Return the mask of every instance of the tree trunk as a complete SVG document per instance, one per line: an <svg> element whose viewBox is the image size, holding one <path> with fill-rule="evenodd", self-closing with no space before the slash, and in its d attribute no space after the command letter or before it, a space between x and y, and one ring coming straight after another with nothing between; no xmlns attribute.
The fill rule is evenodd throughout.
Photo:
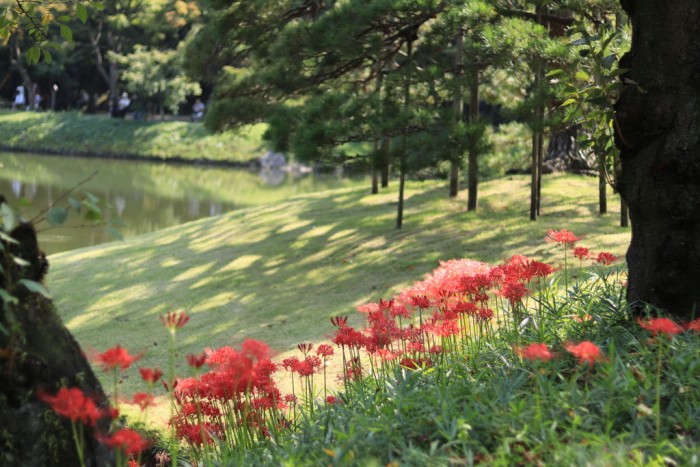
<svg viewBox="0 0 700 467"><path fill-rule="evenodd" d="M380 170L378 166L379 152L380 145L379 140L375 139L373 143L373 154L371 162L371 194L377 194L379 185L379 172Z"/></svg>
<svg viewBox="0 0 700 467"><path fill-rule="evenodd" d="M598 167L599 201L599 215L607 214L607 180L606 173L604 156L600 156L598 159Z"/></svg>
<svg viewBox="0 0 700 467"><path fill-rule="evenodd" d="M596 166L597 160L594 153L589 150L584 150L577 144L580 131L586 131L577 125L560 130L550 132L549 137L549 141L544 161L544 173L550 173L556 171L570 172L572 173L592 175L596 172Z"/></svg>
<svg viewBox="0 0 700 467"><path fill-rule="evenodd" d="M629 70L623 78L624 87L616 106L616 141L621 153L621 172L618 189L628 204L632 230L632 239L627 254L629 272L628 299L639 313L642 309L640 302L646 302L684 319L696 316L700 301L700 119L700 94L698 84L698 71L700 64L700 9L696 0L673 0L669 2L651 2L623 0L622 5L631 18L634 32L631 49L622 59L620 68Z"/></svg>
<svg viewBox="0 0 700 467"><path fill-rule="evenodd" d="M382 143L382 157L380 170L381 172L381 188L387 188L389 184L390 170L391 160L390 156L391 150L391 137L385 136Z"/></svg>
<svg viewBox="0 0 700 467"><path fill-rule="evenodd" d="M478 141L472 141L469 147L468 162L468 190L467 211L474 211L477 209L478 175ZM478 67L475 67L471 78L470 91L469 125L474 127L478 124L479 116L479 97L480 73Z"/></svg>
<svg viewBox="0 0 700 467"><path fill-rule="evenodd" d="M457 36L455 42L455 86L453 98L454 125L458 125L462 120L463 108L463 101L461 81L463 66L463 35L461 30ZM450 174L450 180L449 197L457 197L459 190L459 171L462 154L452 154Z"/></svg>
<svg viewBox="0 0 700 467"><path fill-rule="evenodd" d="M44 254L39 250L34 229L30 224L22 224L9 233L20 245L3 244L0 251L3 273L0 277L0 289L19 299L17 304L5 303L0 298L0 324L6 331L0 333L0 441L0 464L21 466L30 465L55 466L80 465L72 439L70 421L55 414L37 396L38 390L54 395L62 385L80 388L92 397L98 405L104 408L108 405L107 398L77 343L59 319L51 301L36 293L32 293L17 283L21 279L41 281L48 267ZM91 435L93 429L85 429L85 464L89 466L113 465L112 453ZM30 265L22 267L13 264L12 257L27 260ZM98 428L107 430L110 422L105 418Z"/></svg>

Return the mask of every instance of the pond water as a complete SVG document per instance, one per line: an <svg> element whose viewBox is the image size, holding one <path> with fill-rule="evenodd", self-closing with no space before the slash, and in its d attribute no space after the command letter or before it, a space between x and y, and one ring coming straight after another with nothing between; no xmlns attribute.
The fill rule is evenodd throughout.
<svg viewBox="0 0 700 467"><path fill-rule="evenodd" d="M48 206L58 201L58 206L69 207L68 198L81 199L87 192L107 202L113 208L104 211L106 218L124 224L118 229L125 238L246 207L279 201L294 195L325 190L359 183L359 181L331 175L295 174L285 172L259 173L236 169L164 164L135 161L33 155L18 153L0 153L0 191L12 205L19 206L25 219L32 219ZM41 247L48 254L94 245L116 240L108 229L85 226L86 222L72 211L62 227L51 227L46 221L37 225Z"/></svg>

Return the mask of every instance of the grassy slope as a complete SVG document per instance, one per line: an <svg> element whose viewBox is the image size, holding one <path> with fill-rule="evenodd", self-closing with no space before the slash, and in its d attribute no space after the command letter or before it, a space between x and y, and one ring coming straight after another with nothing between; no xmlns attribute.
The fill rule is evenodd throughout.
<svg viewBox="0 0 700 467"><path fill-rule="evenodd" d="M204 348L240 343L246 336L263 340L282 353L303 341L321 341L330 331L329 316L353 314L353 306L394 293L433 269L441 259L466 257L494 262L518 253L556 262L561 251L542 240L548 228L567 228L587 238L580 244L622 255L629 240L629 231L616 227L617 213L602 217L595 214L596 179L573 176L549 176L544 180L543 218L538 222L527 221L528 177L518 176L482 184L479 213L466 213L464 195L450 201L444 182L408 183L405 223L401 231L394 230L396 186L377 196L368 195L366 189L344 189L293 198L286 202L243 210L111 244L52 256L48 283L63 319L85 350L102 350L119 343L133 352L146 352L140 366L167 366L167 337L157 316L174 308L187 310L193 318L180 334L181 354L198 353ZM143 389L133 369L125 382L126 393Z"/></svg>
<svg viewBox="0 0 700 467"><path fill-rule="evenodd" d="M106 154L141 156L162 159L180 158L187 160L199 160L247 162L261 152L261 138L265 125L256 125L243 130L238 134L231 132L213 135L207 133L202 124L183 121L150 121L146 122L117 119L102 115L91 115L75 113L47 113L0 111L0 139L3 147L36 152L49 151L49 152Z"/></svg>

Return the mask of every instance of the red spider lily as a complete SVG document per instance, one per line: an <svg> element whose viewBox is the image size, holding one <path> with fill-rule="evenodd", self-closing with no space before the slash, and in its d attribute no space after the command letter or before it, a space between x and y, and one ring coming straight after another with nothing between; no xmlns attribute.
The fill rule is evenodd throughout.
<svg viewBox="0 0 700 467"><path fill-rule="evenodd" d="M561 231L549 230L547 231L546 242L553 242L564 245L573 245L577 241L581 240L581 238L576 236L570 231L566 229L559 230Z"/></svg>
<svg viewBox="0 0 700 467"><path fill-rule="evenodd" d="M600 252L595 259L596 262L604 265L608 265L617 260L618 258L616 257L612 254L608 252Z"/></svg>
<svg viewBox="0 0 700 467"><path fill-rule="evenodd" d="M92 425L104 415L97 407L93 400L88 397L78 388L62 388L55 396L51 396L43 392L37 394L40 400L48 404L54 412L73 421L80 421L88 425Z"/></svg>
<svg viewBox="0 0 700 467"><path fill-rule="evenodd" d="M552 274L555 269L548 264L533 260L529 262L528 267L529 275L532 277L545 277Z"/></svg>
<svg viewBox="0 0 700 467"><path fill-rule="evenodd" d="M132 363L138 360L142 356L138 355L130 355L127 350L118 345L114 346L116 347L111 348L104 352L96 355L95 360L102 365L104 371L108 371L119 368L124 371L130 367Z"/></svg>
<svg viewBox="0 0 700 467"><path fill-rule="evenodd" d="M138 392L133 395L132 402L133 404L139 406L142 412L148 408L148 407L152 407L156 406L154 395L147 393L142 392Z"/></svg>
<svg viewBox="0 0 700 467"><path fill-rule="evenodd" d="M525 359L535 361L535 360L548 361L556 357L556 354L552 353L548 348L546 344L542 343L533 343L524 348L518 347L515 348L516 353Z"/></svg>
<svg viewBox="0 0 700 467"><path fill-rule="evenodd" d="M338 316L330 318L332 325L339 328L344 327L347 325L348 317L346 316Z"/></svg>
<svg viewBox="0 0 700 467"><path fill-rule="evenodd" d="M580 260L582 260L590 257L590 253L588 249L583 247L575 247L573 251L573 255Z"/></svg>
<svg viewBox="0 0 700 467"><path fill-rule="evenodd" d="M367 339L365 335L351 327L344 326L337 329L336 333L332 340L335 344L344 347L354 347L358 348L362 347L365 343Z"/></svg>
<svg viewBox="0 0 700 467"><path fill-rule="evenodd" d="M162 378L163 372L158 368L139 368L140 375L144 381L150 384L154 384Z"/></svg>
<svg viewBox="0 0 700 467"><path fill-rule="evenodd" d="M484 307L480 308L478 313L477 315L479 319L484 320L488 320L492 319L494 315L494 311L493 310L488 308Z"/></svg>
<svg viewBox="0 0 700 467"><path fill-rule="evenodd" d="M294 369L301 377L307 377L312 375L320 371L322 364L321 360L317 357L313 356L309 356L303 360L298 362Z"/></svg>
<svg viewBox="0 0 700 467"><path fill-rule="evenodd" d="M140 467L140 463L137 461L133 459L130 459L127 463L127 467Z"/></svg>
<svg viewBox="0 0 700 467"><path fill-rule="evenodd" d="M430 301L425 295L417 296L413 295L408 297L408 303L412 306L420 308L428 308L431 306Z"/></svg>
<svg viewBox="0 0 700 467"><path fill-rule="evenodd" d="M298 401L298 399L296 395L292 394L286 394L284 397L284 401L289 404L296 404Z"/></svg>
<svg viewBox="0 0 700 467"><path fill-rule="evenodd" d="M294 369L299 363L299 359L296 357L290 357L283 360L282 361L282 366L288 371L294 371Z"/></svg>
<svg viewBox="0 0 700 467"><path fill-rule="evenodd" d="M598 346L589 341L583 341L582 343L576 344L570 342L565 345L565 349L570 353L579 359L579 363L581 364L585 363L592 364L603 359L603 357Z"/></svg>
<svg viewBox="0 0 700 467"><path fill-rule="evenodd" d="M188 354L186 357L189 366L193 368L198 369L202 367L206 362L207 357L205 353L199 354L201 355Z"/></svg>
<svg viewBox="0 0 700 467"><path fill-rule="evenodd" d="M136 431L127 428L123 428L111 435L98 435L98 440L109 447L122 449L127 455L136 455L148 447L149 443Z"/></svg>
<svg viewBox="0 0 700 467"><path fill-rule="evenodd" d="M700 318L697 319L692 321L686 324L685 327L688 330L692 330L698 332L700 332Z"/></svg>
<svg viewBox="0 0 700 467"><path fill-rule="evenodd" d="M165 328L173 332L181 328L189 321L190 317L183 311L173 311L160 316L161 321Z"/></svg>
<svg viewBox="0 0 700 467"><path fill-rule="evenodd" d="M334 351L333 347L327 344L321 344L316 348L316 353L318 356L327 357L333 356L334 352Z"/></svg>
<svg viewBox="0 0 700 467"><path fill-rule="evenodd" d="M311 351L313 347L313 343L301 343L297 345L297 347L302 353L305 356Z"/></svg>
<svg viewBox="0 0 700 467"><path fill-rule="evenodd" d="M326 403L329 405L338 405L342 404L342 400L332 395L328 395L326 398Z"/></svg>
<svg viewBox="0 0 700 467"><path fill-rule="evenodd" d="M499 291L498 294L502 296L508 300L512 306L517 303L521 301L523 297L527 295L529 291L523 283L516 281L511 280L507 280Z"/></svg>
<svg viewBox="0 0 700 467"><path fill-rule="evenodd" d="M673 321L667 318L653 318L646 321L639 319L637 321L640 326L645 329L651 331L654 336L661 334L672 335L681 333L685 330L679 325Z"/></svg>

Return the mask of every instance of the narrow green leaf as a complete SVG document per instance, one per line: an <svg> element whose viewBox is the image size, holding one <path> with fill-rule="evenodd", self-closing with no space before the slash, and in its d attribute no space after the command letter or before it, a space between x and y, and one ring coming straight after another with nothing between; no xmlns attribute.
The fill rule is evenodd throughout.
<svg viewBox="0 0 700 467"><path fill-rule="evenodd" d="M2 203L0 206L0 215L2 216L3 226L6 233L12 231L17 224L17 216L13 208L6 203Z"/></svg>
<svg viewBox="0 0 700 467"><path fill-rule="evenodd" d="M578 71L577 71L575 75L576 79L583 81L587 81L590 79L590 75L584 71L580 70Z"/></svg>
<svg viewBox="0 0 700 467"><path fill-rule="evenodd" d="M12 258L15 263L23 267L29 266L30 264L30 262L22 258L15 256L12 257Z"/></svg>
<svg viewBox="0 0 700 467"><path fill-rule="evenodd" d="M44 48L42 51L44 58L44 60L45 62L50 64L52 61L52 56L49 50L48 50Z"/></svg>
<svg viewBox="0 0 700 467"><path fill-rule="evenodd" d="M72 29L68 26L64 24L59 24L61 36L67 41L72 43L73 38L73 34Z"/></svg>
<svg viewBox="0 0 700 467"><path fill-rule="evenodd" d="M76 8L76 13L78 17L82 22L82 23L86 23L87 19L87 11L85 7L82 3L77 3Z"/></svg>
<svg viewBox="0 0 700 467"><path fill-rule="evenodd" d="M55 207L50 209L47 213L46 217L48 221L52 226L56 226L61 225L65 222L68 216L68 209L64 208Z"/></svg>
<svg viewBox="0 0 700 467"><path fill-rule="evenodd" d="M15 297L11 295L4 289L0 288L0 298L6 303L10 303L17 304L19 300Z"/></svg>
<svg viewBox="0 0 700 467"><path fill-rule="evenodd" d="M38 63L38 61L40 57L40 50L38 46L34 45L28 49L26 56L26 60L28 64L33 64Z"/></svg>
<svg viewBox="0 0 700 467"><path fill-rule="evenodd" d="M1 239L6 242L15 244L19 244L19 242L4 232L5 231L0 230L0 239Z"/></svg>
<svg viewBox="0 0 700 467"><path fill-rule="evenodd" d="M80 201L74 198L70 197L69 199L68 197L68 203L79 213L81 208L81 204Z"/></svg>
<svg viewBox="0 0 700 467"><path fill-rule="evenodd" d="M51 297L47 289L43 285L38 282L26 279L22 279L17 282L26 287L29 291L40 294L45 297L50 299Z"/></svg>
<svg viewBox="0 0 700 467"><path fill-rule="evenodd" d="M575 99L571 98L566 100L560 105L562 107L570 105L575 103L578 101Z"/></svg>

